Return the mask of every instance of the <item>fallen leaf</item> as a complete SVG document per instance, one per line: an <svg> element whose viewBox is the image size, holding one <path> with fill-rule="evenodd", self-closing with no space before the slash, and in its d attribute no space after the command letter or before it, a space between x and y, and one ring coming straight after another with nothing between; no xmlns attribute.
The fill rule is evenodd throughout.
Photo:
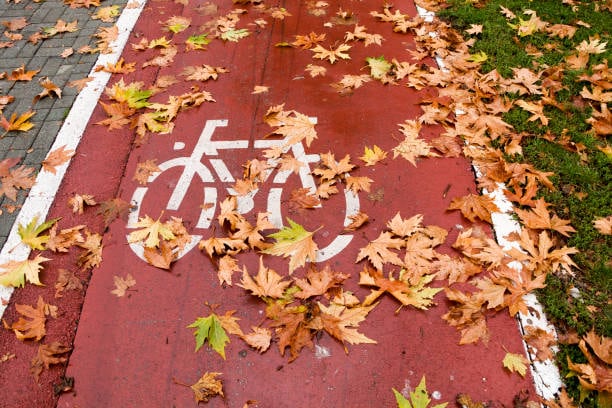
<svg viewBox="0 0 612 408"><path fill-rule="evenodd" d="M224 396L222 388L222 382L216 378L222 373L214 372L206 372L196 383L190 386L194 393L194 395L197 405L200 402L208 402L210 398L214 397L218 395Z"/></svg>
<svg viewBox="0 0 612 408"><path fill-rule="evenodd" d="M491 213L501 212L490 196L484 195L469 194L465 196L454 198L448 206L447 210L460 210L463 216L472 222L475 222L477 218L492 224Z"/></svg>
<svg viewBox="0 0 612 408"><path fill-rule="evenodd" d="M74 156L75 151L71 149L66 150L66 146L64 145L48 153L44 161L43 159L42 165L43 169L53 174L56 174L56 168L64 164L70 160L70 158Z"/></svg>
<svg viewBox="0 0 612 408"><path fill-rule="evenodd" d="M38 348L37 354L31 361L30 370L38 384L40 375L44 369L49 369L51 365L65 363L69 357L65 356L60 356L72 350L70 346L65 346L58 342L54 342L50 344L41 344Z"/></svg>
<svg viewBox="0 0 612 408"><path fill-rule="evenodd" d="M41 250L45 249L44 245L49 239L49 235L40 235L53 226L60 218L53 219L42 223L43 224L38 225L38 216L36 216L25 226L18 224L18 233L21 239L21 241L33 249Z"/></svg>
<svg viewBox="0 0 612 408"><path fill-rule="evenodd" d="M56 317L56 307L45 303L40 295L37 302L36 308L29 305L16 304L15 307L16 311L20 314L19 320L11 325L11 328L14 332L17 338L22 341L28 339L32 339L35 341L40 341L46 334L45 323L48 316Z"/></svg>
<svg viewBox="0 0 612 408"><path fill-rule="evenodd" d="M511 353L507 352L503 360L503 366L511 372L517 372L520 376L525 377L527 369L529 362L524 355L520 354Z"/></svg>
<svg viewBox="0 0 612 408"><path fill-rule="evenodd" d="M301 266L304 266L306 261L314 262L316 258L316 252L318 248L317 244L313 241L313 236L316 231L310 232L306 230L299 224L288 218L289 227L285 226L279 231L267 236L273 238L277 241L269 247L263 250L262 253L278 256L290 257L289 268L289 274L292 274L295 269Z"/></svg>
<svg viewBox="0 0 612 408"><path fill-rule="evenodd" d="M77 214L83 214L85 205L90 206L98 205L93 195L86 194L80 195L82 194L75 194L68 199L68 205L71 209L73 213Z"/></svg>
<svg viewBox="0 0 612 408"><path fill-rule="evenodd" d="M247 334L242 337L245 342L251 347L257 350L258 352L263 353L269 348L271 341L272 336L270 330L266 328L252 326L252 332Z"/></svg>
<svg viewBox="0 0 612 408"><path fill-rule="evenodd" d="M56 292L55 293L55 298L59 298L63 297L64 291L69 290L83 290L82 280L73 272L69 270L63 269L59 269L58 274L58 279L55 285Z"/></svg>
<svg viewBox="0 0 612 408"><path fill-rule="evenodd" d="M225 360L225 346L230 341L217 315L212 313L206 317L199 317L191 324L186 327L196 329L194 333L196 340L196 352L202 347L205 341L208 341L209 345Z"/></svg>
<svg viewBox="0 0 612 408"><path fill-rule="evenodd" d="M279 299L283 297L285 289L291 284L291 281L284 281L282 276L272 269L265 267L263 263L263 259L260 257L258 273L253 278L249 274L244 266L242 270L243 274L241 282L238 286L250 291L254 295L260 297L266 297Z"/></svg>
<svg viewBox="0 0 612 408"><path fill-rule="evenodd" d="M252 94L257 94L268 93L269 91L269 87L267 86L259 86L259 85L254 87Z"/></svg>
<svg viewBox="0 0 612 408"><path fill-rule="evenodd" d="M53 97L54 96L61 99L62 90L56 85L46 76L39 81L40 85L43 87L43 91L34 97L33 103L37 103L41 99L48 96Z"/></svg>
<svg viewBox="0 0 612 408"><path fill-rule="evenodd" d="M43 285L39 279L39 274L42 267L41 263L50 260L50 259L38 255L33 259L27 259L23 261L10 261L4 264L0 265L0 284L5 286L20 287L24 286L26 280L31 283L37 285Z"/></svg>
<svg viewBox="0 0 612 408"><path fill-rule="evenodd" d="M111 292L113 294L118 297L123 297L130 288L136 284L136 282L132 275L128 273L125 278L118 276L113 276L113 279L115 287Z"/></svg>
<svg viewBox="0 0 612 408"><path fill-rule="evenodd" d="M34 70L26 71L25 67L25 63L18 68L12 71L10 75L7 76L7 79L13 81L31 81L32 79L40 70Z"/></svg>

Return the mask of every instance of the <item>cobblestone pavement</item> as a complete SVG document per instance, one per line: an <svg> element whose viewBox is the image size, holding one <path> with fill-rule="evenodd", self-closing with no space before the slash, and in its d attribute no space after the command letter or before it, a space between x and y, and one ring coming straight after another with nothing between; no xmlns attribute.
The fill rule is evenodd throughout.
<svg viewBox="0 0 612 408"><path fill-rule="evenodd" d="M117 5L121 11L127 0L102 0L99 6L72 8L62 1L50 0L37 2L30 0L12 1L0 0L0 28L6 32L0 40L0 44L6 42L14 44L0 49L0 78L3 72L9 74L23 65L26 70L40 70L31 81L10 81L6 79L0 79L0 95L10 95L14 97L14 101L6 106L2 112L7 119L14 113L19 115L30 110L37 112L30 120L35 126L27 132L10 132L0 139L0 160L18 157L22 159L20 164L40 170L41 164L53 143L78 93L77 88L68 86L69 82L87 77L98 57L98 53L78 53L79 48L89 45L92 49L96 48L96 34L101 27L112 26L113 22L105 22L91 18L99 8ZM4 245L18 213L19 207L24 201L28 191L20 190L16 202L3 195L0 190L0 248ZM78 29L73 32L60 33L41 40L35 44L29 41L30 36L55 26L59 19L69 24L76 20ZM46 97L33 104L34 97L43 90L38 80L47 77L62 90L61 98ZM8 32L9 22L25 17L27 25L21 29ZM62 52L70 47L75 51L69 57L61 57ZM10 33L23 35L22 39L10 40Z"/></svg>

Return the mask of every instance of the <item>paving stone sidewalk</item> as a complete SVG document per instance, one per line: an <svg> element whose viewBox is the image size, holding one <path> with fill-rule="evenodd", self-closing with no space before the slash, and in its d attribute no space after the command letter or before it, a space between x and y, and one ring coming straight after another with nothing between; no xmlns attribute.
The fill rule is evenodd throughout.
<svg viewBox="0 0 612 408"><path fill-rule="evenodd" d="M35 2L31 0L12 1L0 0L0 28L5 32L7 27L4 23L23 17L29 23L22 29L11 32L23 35L22 39L13 41L13 46L0 49L0 74L5 71L8 75L14 70L24 65L27 70L40 70L32 80L27 82L19 81L0 80L0 95L10 95L14 97L14 101L5 107L2 113L7 119L14 113L19 115L30 110L37 112L30 120L35 126L27 132L11 132L0 139L0 160L17 157L22 158L21 165L32 167L38 172L64 121L78 94L77 88L66 86L72 81L87 77L98 57L98 53L77 53L80 48L87 45L95 49L96 45L95 35L101 27L112 26L113 23L106 23L92 17L100 7L118 5L121 11L127 0L102 0L99 7L74 8L60 0L51 0ZM0 196L0 248L4 245L18 213L18 207L24 203L28 191L20 190L17 203L4 196ZM31 35L56 25L58 20L70 23L76 20L78 28L75 32L60 33L40 41L35 45L27 40ZM33 104L33 98L43 90L38 80L47 77L62 90L61 99L46 97ZM74 50L73 54L65 58L61 56L62 52L70 47ZM0 42L10 42L8 36L4 34Z"/></svg>

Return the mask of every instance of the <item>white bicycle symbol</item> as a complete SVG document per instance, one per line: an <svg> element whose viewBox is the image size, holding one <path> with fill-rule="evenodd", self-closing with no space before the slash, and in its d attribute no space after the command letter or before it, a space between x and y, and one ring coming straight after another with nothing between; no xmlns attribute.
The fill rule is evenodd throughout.
<svg viewBox="0 0 612 408"><path fill-rule="evenodd" d="M183 171L177 182L166 206L166 210L178 210L186 196L187 191L196 175L204 185L204 202L195 229L209 229L216 210L218 197L217 188L209 185L215 182L215 177L211 171L202 161L206 156L221 183L234 184L235 180L222 158L218 158L219 150L245 149L249 147L249 140L213 141L212 137L216 128L228 126L228 120L207 120L204 128L190 156L173 158L158 165L161 171L151 175L148 180L148 185L154 182L164 171L176 167L183 167ZM267 199L268 220L277 228L283 228L283 219L281 211L281 196L284 184L293 172L277 170L272 182L280 187L270 188ZM310 163L320 162L319 154L306 154L302 143L297 143L283 148L284 154L290 150L295 158L303 164L298 172L302 186L314 194L316 190L316 185L310 169ZM348 246L354 236L350 234L339 234L328 245L318 250L315 262L326 261L339 253ZM136 187L130 202L137 208L129 214L127 228L134 229L139 219L142 204L149 187ZM344 190L346 209L343 224L347 227L351 222L350 217L358 213L360 208L359 198L353 191ZM237 197L239 213L246 214L254 208L253 198L258 190L253 191L246 195L239 196L232 187L226 187L227 192ZM254 141L254 149L265 149L284 145L286 139L274 140L263 139ZM202 235L192 235L191 240L178 255L177 260L194 248L202 238ZM130 247L137 256L144 260L144 246L140 243L129 243ZM277 159L269 159L270 170L266 173L263 183L268 180L276 167ZM173 150L181 150L185 144L176 142ZM316 125L316 118L310 118L312 123Z"/></svg>

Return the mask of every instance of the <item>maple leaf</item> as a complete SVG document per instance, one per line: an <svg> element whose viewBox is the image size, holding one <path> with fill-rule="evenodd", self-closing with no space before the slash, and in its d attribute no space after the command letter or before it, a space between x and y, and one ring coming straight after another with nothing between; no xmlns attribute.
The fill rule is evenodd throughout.
<svg viewBox="0 0 612 408"><path fill-rule="evenodd" d="M317 244L313 241L313 236L316 231L309 232L303 228L303 226L287 218L289 225L284 227L278 231L267 236L273 238L277 241L269 247L263 250L262 253L278 256L290 257L289 268L289 274L292 274L295 269L305 265L306 259L310 262L314 262L316 258L316 252L318 248Z"/></svg>
<svg viewBox="0 0 612 408"><path fill-rule="evenodd" d="M281 299L284 295L284 290L292 283L289 281L283 281L283 277L273 270L264 266L262 257L260 257L259 269L257 274L252 278L248 273L245 267L243 267L243 274L241 282L238 286L250 291L254 295L260 297L267 297Z"/></svg>
<svg viewBox="0 0 612 408"><path fill-rule="evenodd" d="M408 219L403 219L398 211L395 216L386 224L393 234L403 238L407 238L415 233L420 229L423 218L423 215L419 214L415 215Z"/></svg>
<svg viewBox="0 0 612 408"><path fill-rule="evenodd" d="M433 262L431 271L436 273L436 279L439 280L448 279L448 285L458 282L465 282L472 276L482 272L482 268L467 259L461 258L453 258L447 255L443 255Z"/></svg>
<svg viewBox="0 0 612 408"><path fill-rule="evenodd" d="M271 333L269 329L260 327L252 326L252 332L246 334L242 337L245 342L251 347L257 350L258 352L263 353L269 348L271 341Z"/></svg>
<svg viewBox="0 0 612 408"><path fill-rule="evenodd" d="M299 188L291 191L291 194L289 199L291 207L295 208L295 207L303 209L311 209L316 207L320 205L320 200L316 195L312 194L310 188Z"/></svg>
<svg viewBox="0 0 612 408"><path fill-rule="evenodd" d="M503 360L503 366L511 372L516 372L524 378L526 374L527 366L529 362L524 355L520 354L511 353L507 352Z"/></svg>
<svg viewBox="0 0 612 408"><path fill-rule="evenodd" d="M30 248L42 250L44 249L44 245L49 239L48 235L41 236L40 234L52 227L60 218L50 220L38 225L38 216L36 216L25 226L18 224L18 233L22 242L29 246Z"/></svg>
<svg viewBox="0 0 612 408"><path fill-rule="evenodd" d="M185 67L180 75L186 76L186 80L202 81L202 82L206 81L210 79L217 80L220 73L226 73L230 71L222 67L215 67L208 65L204 64L199 66L189 66Z"/></svg>
<svg viewBox="0 0 612 408"><path fill-rule="evenodd" d="M62 90L56 85L47 77L43 77L39 82L42 87L43 87L43 91L36 95L33 100L33 103L37 103L41 99L48 96L51 97L55 96L60 99L61 99Z"/></svg>
<svg viewBox="0 0 612 408"><path fill-rule="evenodd" d="M195 351L197 352L204 344L207 341L214 350L225 359L225 346L230 341L223 327L218 315L212 313L206 317L199 317L187 327L195 329L194 334L196 341L196 346Z"/></svg>
<svg viewBox="0 0 612 408"><path fill-rule="evenodd" d="M0 176L1 187L0 188L0 196L3 194L10 199L16 202L17 198L17 189L27 189L33 186L35 182L35 177L32 175L34 168L22 166L21 167L2 172ZM0 163L4 163L13 159L6 159ZM13 164L11 166L17 163L19 159Z"/></svg>
<svg viewBox="0 0 612 408"><path fill-rule="evenodd" d="M313 79L314 78L318 76L325 76L327 70L325 67L317 65L309 64L308 64L305 69L310 75Z"/></svg>
<svg viewBox="0 0 612 408"><path fill-rule="evenodd" d="M514 103L527 111L533 115L529 117L528 121L534 121L539 120L543 126L547 126L550 120L545 115L543 111L544 107L542 103L529 102L521 99Z"/></svg>
<svg viewBox="0 0 612 408"><path fill-rule="evenodd" d="M139 185L146 185L150 177L155 174L162 171L156 163L157 159L150 159L143 162L139 162L132 180L138 181Z"/></svg>
<svg viewBox="0 0 612 408"><path fill-rule="evenodd" d="M392 389L394 393L398 407L399 408L428 408L431 401L431 399L426 388L426 380L424 375L419 383L419 384L414 390L409 392L410 401L396 390ZM436 404L430 408L445 408L448 403L444 402L446 403Z"/></svg>
<svg viewBox="0 0 612 408"><path fill-rule="evenodd" d="M309 49L314 53L313 58L315 58L323 60L327 59L333 65L338 59L342 59L346 60L351 58L347 52L352 46L345 44L341 44L335 48L326 49L319 44L317 44L316 47Z"/></svg>
<svg viewBox="0 0 612 408"><path fill-rule="evenodd" d="M241 270L238 266L236 259L229 255L226 255L219 258L217 270L217 275L221 286L226 284L230 286L232 285L232 276L234 272L240 272Z"/></svg>
<svg viewBox="0 0 612 408"><path fill-rule="evenodd" d="M49 237L45 245L45 249L55 252L68 252L69 247L74 246L72 245L83 243L84 239L80 231L86 226L82 225L78 225L67 229L62 229L58 234L57 229L57 223L49 231Z"/></svg>
<svg viewBox="0 0 612 408"><path fill-rule="evenodd" d="M394 238L390 232L380 232L379 237L367 244L365 248L361 248L356 260L358 262L363 259L368 258L377 271L382 271L382 267L384 263L390 263L394 265L403 265L402 261L396 253L391 251L390 249L401 249L404 245L404 239Z"/></svg>
<svg viewBox="0 0 612 408"><path fill-rule="evenodd" d="M165 240L173 240L175 237L170 228L160 221L160 219L154 220L147 215L143 218L141 217L134 227L142 229L129 233L128 243L143 242L144 246L150 248L159 246L160 237Z"/></svg>
<svg viewBox="0 0 612 408"><path fill-rule="evenodd" d="M286 136L285 145L291 145L305 141L308 148L313 140L317 138L317 134L313 124L308 116L293 110L287 111L283 110L284 105L279 105L269 109L265 116L264 120L269 126L277 128L271 133Z"/></svg>
<svg viewBox="0 0 612 408"><path fill-rule="evenodd" d="M84 249L84 250L79 256L77 260L77 265L84 269L90 269L99 266L102 259L102 253L103 247L102 242L102 237L96 233L93 234L86 230L85 232L86 236L84 243L78 243L78 246Z"/></svg>
<svg viewBox="0 0 612 408"><path fill-rule="evenodd" d="M171 16L165 23L165 28L169 31L175 34L185 30L190 26L191 22L191 18L182 16Z"/></svg>
<svg viewBox="0 0 612 408"><path fill-rule="evenodd" d="M486 343L489 339L489 335L483 310L484 298L478 294L465 293L455 289L445 288L445 292L448 299L453 303L449 308L449 310L442 318L461 332L461 338L459 344L467 344L474 343L481 339Z"/></svg>
<svg viewBox="0 0 612 408"><path fill-rule="evenodd" d="M605 235L612 235L612 216L609 216L605 218L598 218L593 221L593 224L596 230Z"/></svg>
<svg viewBox="0 0 612 408"><path fill-rule="evenodd" d="M80 195L82 194L75 194L71 197L70 197L67 204L71 209L73 213L83 214L85 205L92 206L97 205L93 195L86 194Z"/></svg>
<svg viewBox="0 0 612 408"><path fill-rule="evenodd" d="M129 272L125 278L118 276L113 276L113 279L115 287L111 292L113 294L118 297L123 297L130 288L136 284L136 281Z"/></svg>
<svg viewBox="0 0 612 408"><path fill-rule="evenodd" d="M296 293L294 297L301 299L305 299L316 296L323 295L330 289L339 285L345 280L349 278L349 276L340 272L334 271L327 264L323 270L318 270L312 269L307 272L305 279L297 278L294 281L295 285L299 287L301 291Z"/></svg>
<svg viewBox="0 0 612 408"><path fill-rule="evenodd" d="M188 38L185 42L186 51L197 50L205 50L207 45L211 42L207 34L202 34L198 35L193 35Z"/></svg>
<svg viewBox="0 0 612 408"><path fill-rule="evenodd" d="M22 287L24 286L26 280L31 283L37 285L43 285L39 279L39 273L42 268L41 262L50 261L50 259L37 255L33 260L27 259L23 261L10 261L4 264L0 265L0 284L5 286Z"/></svg>
<svg viewBox="0 0 612 408"><path fill-rule="evenodd" d="M356 230L369 221L369 219L368 215L362 212L358 212L358 213L351 215L347 216L351 221L351 223L344 228L347 231L354 231Z"/></svg>
<svg viewBox="0 0 612 408"><path fill-rule="evenodd" d="M106 229L116 218L125 217L132 207L130 203L120 198L114 198L107 200L100 203L100 207L97 214L102 215Z"/></svg>
<svg viewBox="0 0 612 408"><path fill-rule="evenodd" d="M313 174L320 177L324 181L329 181L338 177L342 178L356 166L350 163L350 155L345 155L339 162L335 160L334 154L330 152L320 155L321 159L320 165L312 171Z"/></svg>
<svg viewBox="0 0 612 408"><path fill-rule="evenodd" d="M238 42L239 40L244 38L250 35L250 32L246 29L230 29L221 33L220 38L226 41L234 42Z"/></svg>
<svg viewBox="0 0 612 408"><path fill-rule="evenodd" d="M57 307L49 304L45 303L40 295L37 302L36 308L29 305L15 304L16 311L21 315L18 321L13 323L10 328L12 329L19 340L33 339L36 341L42 340L46 333L45 325L48 314L55 318L56 316Z"/></svg>
<svg viewBox="0 0 612 408"><path fill-rule="evenodd" d="M2 21L2 25L6 27L8 31L16 31L20 30L29 24L26 18L24 17L18 17L20 18L15 18L11 20L6 21Z"/></svg>
<svg viewBox="0 0 612 408"><path fill-rule="evenodd" d="M242 239L238 239L231 237L224 237L218 238L213 236L205 240L201 240L198 246L200 250L204 250L211 259L212 259L216 256L232 255L244 250L249 249L247 245Z"/></svg>
<svg viewBox="0 0 612 408"><path fill-rule="evenodd" d="M265 237L261 235L261 231L276 228L268 219L268 213L258 213L256 223L254 226L244 219L238 221L235 226L236 230L232 235L231 238L245 241L249 246L250 248L255 249L255 248L262 249L269 247L269 243L265 243Z"/></svg>
<svg viewBox="0 0 612 408"><path fill-rule="evenodd" d="M501 212L490 196L486 195L476 195L471 193L465 196L454 198L448 206L447 210L460 210L463 216L472 222L476 221L477 218L492 224L491 213Z"/></svg>
<svg viewBox="0 0 612 408"><path fill-rule="evenodd" d="M366 32L366 26L360 26L356 24L353 32L346 32L345 37L345 41L356 41L360 40L364 41L364 44L366 47L370 45L375 44L380 46L383 40L382 35L378 34L371 34Z"/></svg>
<svg viewBox="0 0 612 408"><path fill-rule="evenodd" d="M153 93L149 90L144 90L141 88L145 85L141 82L135 82L127 84L124 83L122 78L110 88L106 88L105 92L108 97L118 102L126 102L130 108L137 109L143 108L149 106L149 102L147 100Z"/></svg>
<svg viewBox="0 0 612 408"><path fill-rule="evenodd" d="M308 324L311 319L307 319L306 313L310 315L316 313L316 308L311 305L302 305L295 307L282 308L277 302L266 309L266 316L272 320L271 326L275 328L278 336L278 345L281 355L284 355L286 348L290 347L290 362L294 360L298 357L300 352L305 346L312 347L312 331Z"/></svg>
<svg viewBox="0 0 612 408"><path fill-rule="evenodd" d="M607 42L601 42L601 39L596 37L589 37L589 41L583 40L576 48L577 51L582 52L588 54L600 54L605 52L606 48Z"/></svg>
<svg viewBox="0 0 612 408"><path fill-rule="evenodd" d="M190 387L194 393L195 400L198 405L200 401L201 402L208 402L210 398L219 395L224 396L222 386L223 386L222 381L216 378L222 373L214 372L205 372L201 378L197 382L190 386Z"/></svg>
<svg viewBox="0 0 612 408"><path fill-rule="evenodd" d="M542 230L536 239L532 239L528 230L522 229L518 243L527 253L523 253L514 248L509 250L508 254L520 261L528 261L522 263L531 270L536 275L545 274L551 272L556 272L560 268L571 275L572 274L572 268L578 268L569 256L578 252L577 248L569 247L555 248L547 232Z"/></svg>
<svg viewBox="0 0 612 408"><path fill-rule="evenodd" d="M375 340L369 338L357 330L359 323L365 320L367 315L376 305L349 308L341 305L331 303L328 307L318 302L317 303L320 313L318 318L311 322L310 326L316 329L323 329L332 336L343 343L356 344L377 344ZM348 351L345 346L346 353Z"/></svg>
<svg viewBox="0 0 612 408"><path fill-rule="evenodd" d="M136 63L128 63L126 64L124 59L120 58L116 63L108 63L104 66L96 66L96 72L102 71L110 73L116 73L127 74L135 71L136 69L135 67Z"/></svg>
<svg viewBox="0 0 612 408"><path fill-rule="evenodd" d="M87 85L87 84L93 80L94 79L90 77L86 77L84 78L71 81L67 84L68 87L72 87L77 89L78 92L82 91Z"/></svg>
<svg viewBox="0 0 612 408"><path fill-rule="evenodd" d="M553 213L552 219L547 209L548 203L546 203L544 199L541 198L535 201L535 207L530 210L522 210L515 207L515 211L525 226L532 229L547 229L556 231L565 236L569 236L569 233L576 232L574 228L569 225L571 221L561 219L554 214Z"/></svg>
<svg viewBox="0 0 612 408"><path fill-rule="evenodd" d="M115 18L120 15L120 10L119 5L113 5L109 6L103 7L97 9L96 13L92 15L92 19L98 19L104 22L109 23L114 22Z"/></svg>
<svg viewBox="0 0 612 408"><path fill-rule="evenodd" d="M374 181L368 177L359 177L349 176L345 178L345 180L347 189L351 190L355 195L361 191L370 192L370 184Z"/></svg>
<svg viewBox="0 0 612 408"><path fill-rule="evenodd" d="M8 121L4 116L0 115L0 126L5 129L5 133L0 138L10 131L20 131L25 132L30 130L35 125L28 121L36 112L34 111L28 111L18 115L14 112Z"/></svg>
<svg viewBox="0 0 612 408"><path fill-rule="evenodd" d="M525 328L526 334L522 337L531 350L535 350L535 354L537 361L544 361L554 358L554 354L550 347L556 345L556 340L554 335L548 331L534 326L526 326Z"/></svg>
<svg viewBox="0 0 612 408"><path fill-rule="evenodd" d="M82 290L83 286L80 278L73 273L72 271L64 269L59 269L58 274L58 279L55 285L56 291L54 297L59 298L63 297L63 292L66 290Z"/></svg>
<svg viewBox="0 0 612 408"><path fill-rule="evenodd" d="M418 137L421 128L421 124L412 120L407 120L402 124L400 124L400 131L404 134L405 138L399 145L393 148L394 158L400 156L407 160L416 167L416 159L419 157L435 157L439 155L431 151L432 147L426 142Z"/></svg>
<svg viewBox="0 0 612 408"><path fill-rule="evenodd" d="M254 87L252 94L259 94L268 93L269 91L269 87L267 86L258 85Z"/></svg>
<svg viewBox="0 0 612 408"><path fill-rule="evenodd" d="M63 20L59 19L53 27L44 28L43 33L45 38L51 37L57 34L61 33L70 32L74 32L78 30L77 23L77 19L70 23L68 23Z"/></svg>
<svg viewBox="0 0 612 408"><path fill-rule="evenodd" d="M389 82L388 74L392 68L394 66L386 60L384 56L378 57L370 57L366 58L366 62L370 70L370 74L372 78L380 80L384 82Z"/></svg>
<svg viewBox="0 0 612 408"><path fill-rule="evenodd" d="M387 292L397 299L403 306L412 306L419 309L426 310L433 304L433 299L436 294L444 289L441 288L434 288L425 286L435 278L435 275L429 275L420 277L414 286L408 283L406 269L400 270L399 279L395 279L390 272L388 279L383 277L382 272L365 269L360 272L360 277L359 284L366 286L375 287L363 302L365 306L372 304L383 294Z"/></svg>
<svg viewBox="0 0 612 408"><path fill-rule="evenodd" d="M51 365L64 363L67 361L67 357L62 355L72 350L70 346L65 346L58 342L54 342L50 344L41 344L38 348L37 354L31 361L30 370L37 383L38 381L43 369L49 369Z"/></svg>
<svg viewBox="0 0 612 408"><path fill-rule="evenodd" d="M62 165L67 162L70 158L74 156L75 151L71 149L66 150L64 145L48 153L44 161L43 159L42 165L43 169L53 174L56 174L56 168Z"/></svg>
<svg viewBox="0 0 612 408"><path fill-rule="evenodd" d="M305 49L309 49L321 42L325 41L326 34L318 34L311 32L307 35L295 35L295 41L291 43L291 45Z"/></svg>
<svg viewBox="0 0 612 408"><path fill-rule="evenodd" d="M34 70L26 71L25 65L23 63L20 67L12 71L11 74L5 78L12 81L31 81L32 79L40 70Z"/></svg>
<svg viewBox="0 0 612 408"><path fill-rule="evenodd" d="M365 162L365 166L372 166L383 160L387 157L387 152L383 151L381 148L376 145L374 145L372 149L367 146L364 147L364 155L358 158Z"/></svg>

